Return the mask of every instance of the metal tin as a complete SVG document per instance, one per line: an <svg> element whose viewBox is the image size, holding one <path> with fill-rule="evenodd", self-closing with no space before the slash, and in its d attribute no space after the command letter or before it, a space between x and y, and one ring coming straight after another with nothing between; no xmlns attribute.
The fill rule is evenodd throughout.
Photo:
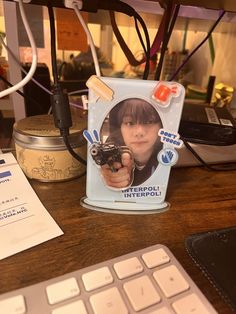
<svg viewBox="0 0 236 314"><path fill-rule="evenodd" d="M80 176L85 173L86 167L77 160L71 156L66 147L58 129L55 128L52 115L36 115L21 120L15 123L13 129L13 136L15 143L17 161L28 178L35 179L45 182L52 182L69 180ZM70 130L69 141L74 150L84 159L86 159L86 142L81 131L86 128L86 119L83 117L77 117Z"/></svg>

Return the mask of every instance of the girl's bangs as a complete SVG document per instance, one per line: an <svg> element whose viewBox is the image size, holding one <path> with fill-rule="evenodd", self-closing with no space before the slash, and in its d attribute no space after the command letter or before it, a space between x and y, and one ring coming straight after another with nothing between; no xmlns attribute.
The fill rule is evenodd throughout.
<svg viewBox="0 0 236 314"><path fill-rule="evenodd" d="M123 120L123 117L127 116L132 117L132 121L135 123L145 123L151 121L155 123L161 122L159 115L153 106L149 103L145 101L146 100L131 98L133 99L128 99L124 101L123 100L122 106L119 111L118 114L118 122L120 126Z"/></svg>

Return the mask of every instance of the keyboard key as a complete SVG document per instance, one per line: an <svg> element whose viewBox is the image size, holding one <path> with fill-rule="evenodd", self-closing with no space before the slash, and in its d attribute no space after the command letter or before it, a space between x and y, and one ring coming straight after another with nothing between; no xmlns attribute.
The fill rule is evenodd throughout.
<svg viewBox="0 0 236 314"><path fill-rule="evenodd" d="M191 294L178 300L172 304L177 314L193 314L191 313L198 314L209 314L212 312L209 312L205 305L202 302L199 297L195 294Z"/></svg>
<svg viewBox="0 0 236 314"><path fill-rule="evenodd" d="M119 279L123 279L133 275L139 273L143 271L143 267L137 257L132 257L134 258L127 259L125 260L114 264L114 268L117 275Z"/></svg>
<svg viewBox="0 0 236 314"><path fill-rule="evenodd" d="M172 253L166 246L157 243L157 245L146 248L81 269L76 270L61 277L56 277L49 280L0 295L0 314L91 314L132 314L136 313L155 314L218 314L215 310L181 266ZM40 306L36 305L40 302Z"/></svg>
<svg viewBox="0 0 236 314"><path fill-rule="evenodd" d="M171 265L171 266L166 267L156 271L152 274L167 298L169 298L189 289L189 285L175 265Z"/></svg>
<svg viewBox="0 0 236 314"><path fill-rule="evenodd" d="M161 248L159 249L150 251L150 252L145 253L142 255L142 259L143 259L147 267L150 268L156 267L169 262L170 261L170 257L168 255L165 251L165 250Z"/></svg>
<svg viewBox="0 0 236 314"><path fill-rule="evenodd" d="M173 311L170 310L166 307L162 307L160 308L155 310L147 314L173 314Z"/></svg>
<svg viewBox="0 0 236 314"><path fill-rule="evenodd" d="M87 312L84 304L82 300L78 300L80 301L76 301L69 304L65 305L53 310L52 313L53 314L87 314L89 313Z"/></svg>
<svg viewBox="0 0 236 314"><path fill-rule="evenodd" d="M140 277L127 282L123 285L125 291L133 307L136 311L139 311L159 302L160 302L161 299L157 291L153 285L150 279L147 275Z"/></svg>
<svg viewBox="0 0 236 314"><path fill-rule="evenodd" d="M89 291L102 287L109 284L113 282L113 278L111 273L108 267L102 267L90 272L86 273L82 275L82 279L86 290Z"/></svg>
<svg viewBox="0 0 236 314"><path fill-rule="evenodd" d="M80 290L78 286L77 282L75 278L71 278L64 280L48 286L47 285L46 290L49 302L52 305L57 303L71 298L80 294Z"/></svg>
<svg viewBox="0 0 236 314"><path fill-rule="evenodd" d="M115 287L109 289L96 294L91 296L90 298L90 302L94 311L95 314L128 314L128 310L120 294L119 290Z"/></svg>
<svg viewBox="0 0 236 314"><path fill-rule="evenodd" d="M24 297L21 295L17 295L19 296L16 296L0 301L0 313L3 314L22 314L26 313L26 309Z"/></svg>

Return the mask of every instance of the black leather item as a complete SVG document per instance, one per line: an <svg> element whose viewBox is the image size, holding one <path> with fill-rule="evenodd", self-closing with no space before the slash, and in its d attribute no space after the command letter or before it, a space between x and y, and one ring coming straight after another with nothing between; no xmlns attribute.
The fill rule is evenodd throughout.
<svg viewBox="0 0 236 314"><path fill-rule="evenodd" d="M23 87L23 91L26 96L29 96L25 99L26 115L27 117L36 115L47 114L51 105L50 98L50 94L46 92L37 85L31 80ZM38 63L36 70L33 77L42 85L51 92L51 87L49 70L47 66L43 63ZM31 64L27 63L23 65L24 69L28 72L31 66ZM22 73L22 77L26 76L24 75L26 74ZM37 102L33 102L33 101L29 99L33 99Z"/></svg>
<svg viewBox="0 0 236 314"><path fill-rule="evenodd" d="M195 262L201 269L216 288L228 304L229 303L236 311L236 226L224 229L216 230L204 233L196 234L189 236L186 240L186 247L188 252Z"/></svg>

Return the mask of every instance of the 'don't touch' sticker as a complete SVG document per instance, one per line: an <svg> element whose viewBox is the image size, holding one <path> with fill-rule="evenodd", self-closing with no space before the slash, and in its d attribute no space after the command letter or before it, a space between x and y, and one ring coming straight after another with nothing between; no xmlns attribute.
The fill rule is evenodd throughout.
<svg viewBox="0 0 236 314"><path fill-rule="evenodd" d="M179 134L169 130L161 129L160 129L158 133L158 134L161 138L161 142L163 143L167 143L176 148L181 148L183 144L183 142L180 138Z"/></svg>

